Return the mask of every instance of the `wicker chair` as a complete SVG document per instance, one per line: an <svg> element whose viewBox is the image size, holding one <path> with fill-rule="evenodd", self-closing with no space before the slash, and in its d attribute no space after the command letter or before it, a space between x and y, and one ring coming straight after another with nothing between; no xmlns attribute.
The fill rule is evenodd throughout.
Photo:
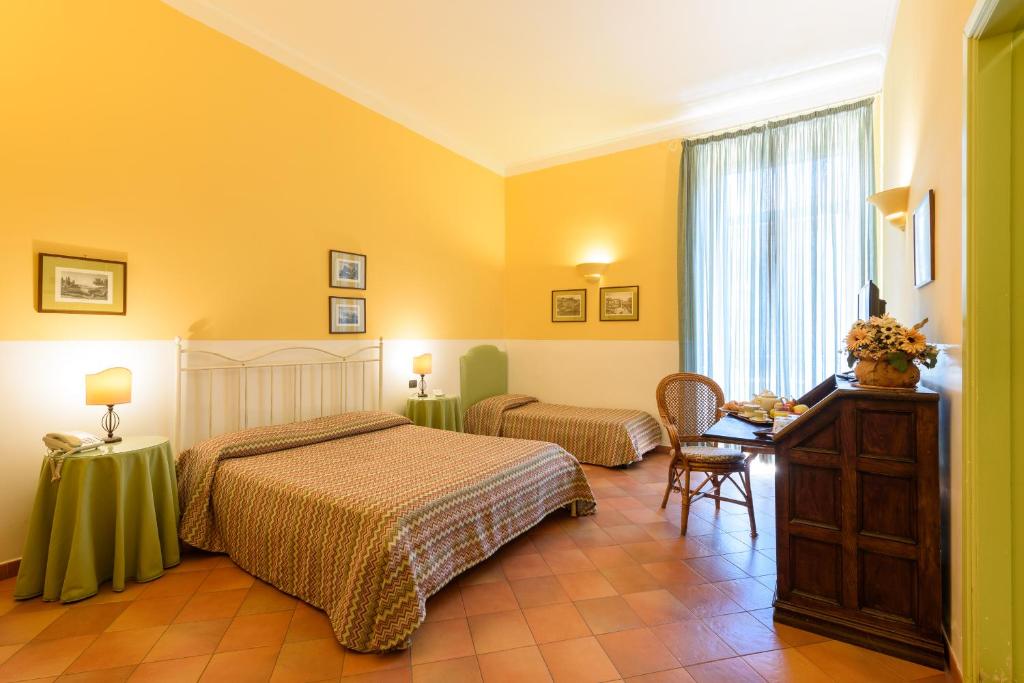
<svg viewBox="0 0 1024 683"><path fill-rule="evenodd" d="M676 373L666 377L657 385L656 396L661 419L669 434L673 451L668 474L668 483L661 507L665 508L672 490L677 490L683 494L681 514L681 535L686 535L690 504L701 498L713 499L718 510L722 501L747 507L752 538L757 536L750 480L749 462L754 456L735 449L721 448L703 444L701 435L719 419L719 409L725 402L721 387L710 378L695 373ZM727 481L731 482L742 496L742 500L722 496L721 487ZM704 478L696 488L691 489L691 472L704 473ZM732 478L738 474L739 482Z"/></svg>

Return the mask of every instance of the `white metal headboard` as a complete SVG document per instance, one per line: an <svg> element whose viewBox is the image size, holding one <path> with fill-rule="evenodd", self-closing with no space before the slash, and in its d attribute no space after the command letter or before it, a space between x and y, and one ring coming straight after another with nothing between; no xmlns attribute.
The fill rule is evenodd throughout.
<svg viewBox="0 0 1024 683"><path fill-rule="evenodd" d="M176 341L175 396L175 448L179 451L201 439L240 429L311 418L353 410L381 409L383 380L383 339L341 354L311 346L300 346L276 348L249 358L235 358L213 350L187 347L179 336Z"/></svg>

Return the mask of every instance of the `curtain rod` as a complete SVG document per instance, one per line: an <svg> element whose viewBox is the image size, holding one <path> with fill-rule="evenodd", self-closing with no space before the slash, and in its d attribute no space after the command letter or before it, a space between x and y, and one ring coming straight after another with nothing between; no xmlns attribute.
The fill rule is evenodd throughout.
<svg viewBox="0 0 1024 683"><path fill-rule="evenodd" d="M871 103L872 107L881 93L876 93L871 95L847 100L821 107L814 108L767 119L751 124L744 124L729 128L725 128L695 136L682 138L683 143L693 143L702 142L716 138L721 138L743 134L751 133L775 124L786 124L809 118L828 111L850 109L860 105Z"/></svg>

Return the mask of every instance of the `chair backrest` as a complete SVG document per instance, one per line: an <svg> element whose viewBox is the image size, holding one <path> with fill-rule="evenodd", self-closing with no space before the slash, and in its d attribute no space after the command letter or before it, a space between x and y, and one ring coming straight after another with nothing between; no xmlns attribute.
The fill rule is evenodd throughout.
<svg viewBox="0 0 1024 683"><path fill-rule="evenodd" d="M702 436L719 418L719 408L725 404L724 394L719 385L708 377L694 373L675 373L662 379L656 390L656 398L661 419L669 433L674 448L678 450L681 443L703 442Z"/></svg>

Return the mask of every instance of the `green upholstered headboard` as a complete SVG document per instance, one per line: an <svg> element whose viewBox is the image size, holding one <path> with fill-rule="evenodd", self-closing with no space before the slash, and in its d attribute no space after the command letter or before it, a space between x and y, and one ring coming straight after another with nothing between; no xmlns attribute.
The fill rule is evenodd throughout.
<svg viewBox="0 0 1024 683"><path fill-rule="evenodd" d="M488 397L508 393L507 372L508 368L507 353L492 345L481 345L472 348L460 358L460 370L461 398L463 410Z"/></svg>

